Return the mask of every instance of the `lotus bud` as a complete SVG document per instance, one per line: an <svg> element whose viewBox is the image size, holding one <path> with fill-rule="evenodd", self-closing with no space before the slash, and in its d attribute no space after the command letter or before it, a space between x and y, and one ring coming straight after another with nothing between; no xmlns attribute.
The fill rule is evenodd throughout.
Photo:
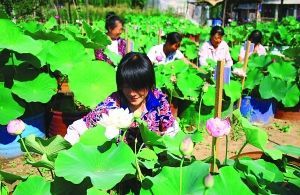
<svg viewBox="0 0 300 195"><path fill-rule="evenodd" d="M138 110L136 110L133 114L134 118L140 118L142 114L142 112Z"/></svg>
<svg viewBox="0 0 300 195"><path fill-rule="evenodd" d="M211 188L214 184L214 179L212 175L210 174L209 174L205 177L204 182L204 183L207 188Z"/></svg>
<svg viewBox="0 0 300 195"><path fill-rule="evenodd" d="M174 83L177 81L176 76L177 75L172 74L174 75L171 75L170 81Z"/></svg>
<svg viewBox="0 0 300 195"><path fill-rule="evenodd" d="M22 120L18 119L17 119L10 121L8 125L7 126L7 132L12 135L19 135L23 132L25 128L25 124Z"/></svg>
<svg viewBox="0 0 300 195"><path fill-rule="evenodd" d="M156 58L157 62L161 62L163 60L163 56L157 56Z"/></svg>
<svg viewBox="0 0 300 195"><path fill-rule="evenodd" d="M202 88L202 90L205 94L208 90L209 84L205 82Z"/></svg>
<svg viewBox="0 0 300 195"><path fill-rule="evenodd" d="M187 137L185 138L184 138L180 145L180 152L181 152L183 156L190 156L193 152L194 144L191 138L192 137Z"/></svg>

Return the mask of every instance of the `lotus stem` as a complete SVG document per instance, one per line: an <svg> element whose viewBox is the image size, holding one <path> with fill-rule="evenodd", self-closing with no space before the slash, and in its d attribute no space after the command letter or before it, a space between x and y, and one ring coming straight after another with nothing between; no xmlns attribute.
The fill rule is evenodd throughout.
<svg viewBox="0 0 300 195"><path fill-rule="evenodd" d="M178 194L182 195L182 176L183 178L182 173L183 175L182 171L183 173L182 168L184 160L184 157L182 157L180 165L180 193Z"/></svg>
<svg viewBox="0 0 300 195"><path fill-rule="evenodd" d="M227 165L228 149L228 135L226 135L226 148L225 155L224 164Z"/></svg>
<svg viewBox="0 0 300 195"><path fill-rule="evenodd" d="M142 183L142 182L144 178L144 177L140 169L140 168L137 156L137 138L135 138L135 161L138 174L138 178L141 183Z"/></svg>
<svg viewBox="0 0 300 195"><path fill-rule="evenodd" d="M248 143L246 140L245 142L241 148L240 149L235 159L235 166L237 162L237 160L238 160L241 153L244 148Z"/></svg>

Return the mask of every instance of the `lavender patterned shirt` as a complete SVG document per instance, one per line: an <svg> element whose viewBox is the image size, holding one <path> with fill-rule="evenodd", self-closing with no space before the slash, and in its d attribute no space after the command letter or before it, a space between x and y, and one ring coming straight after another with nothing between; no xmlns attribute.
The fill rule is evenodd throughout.
<svg viewBox="0 0 300 195"><path fill-rule="evenodd" d="M93 52L95 53L95 58L99 60L108 62L108 63L112 64L112 62L104 52L103 49L97 49ZM126 41L124 39L120 38L118 40L118 54L122 56L123 58L126 53Z"/></svg>
<svg viewBox="0 0 300 195"><path fill-rule="evenodd" d="M147 111L141 115L141 119L147 122L149 129L161 135L170 127L174 126L175 119L171 113L170 108L166 95L157 89L153 90L149 90L148 96L146 98L146 105ZM92 127L97 125L97 123L100 119L103 113L108 113L108 110L122 107L123 109L128 108L126 101L122 98L118 92L113 92L107 99L102 102L94 109L83 118L88 128ZM137 124L135 122L131 124L131 128L136 128Z"/></svg>

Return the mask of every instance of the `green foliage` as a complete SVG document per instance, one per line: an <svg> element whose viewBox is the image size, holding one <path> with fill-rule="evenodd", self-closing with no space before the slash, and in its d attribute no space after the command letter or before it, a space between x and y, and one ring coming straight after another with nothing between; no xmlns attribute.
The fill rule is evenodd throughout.
<svg viewBox="0 0 300 195"><path fill-rule="evenodd" d="M180 168L176 167L163 167L162 171L156 176L152 178L148 176L143 183L143 187L140 193L141 195L148 194L178 194L179 188ZM189 165L182 168L182 176L183 180L182 187L182 194L200 194L204 193L205 187L203 182L205 177L208 173L209 165L200 161L196 161Z"/></svg>
<svg viewBox="0 0 300 195"><path fill-rule="evenodd" d="M240 175L233 167L229 166L224 166L226 167L222 167L219 171L219 175L214 176L214 183L213 187L206 190L206 193L209 194L253 194L249 188L243 182L240 177Z"/></svg>
<svg viewBox="0 0 300 195"><path fill-rule="evenodd" d="M0 119L0 124L3 125L8 124L9 121L20 116L24 113L25 110L24 107L20 106L13 98L12 93L10 89L4 87L4 83L0 83L0 92L1 90L0 97L0 112L2 113Z"/></svg>
<svg viewBox="0 0 300 195"><path fill-rule="evenodd" d="M14 192L14 194L19 195L27 194L38 195L44 194L45 195L51 195L50 188L50 182L40 176L29 176L27 180L19 184L16 188Z"/></svg>
<svg viewBox="0 0 300 195"><path fill-rule="evenodd" d="M288 145L279 145L274 147L276 148L283 152L283 153L293 155L299 157L300 155L300 148L296 146Z"/></svg>
<svg viewBox="0 0 300 195"><path fill-rule="evenodd" d="M134 161L134 154L127 144L121 142L118 146L112 145L105 152L101 153L99 151L96 147L84 145L79 142L70 149L66 151L61 152L57 157L55 164L55 171L57 176L62 177L69 181L73 183L78 184L83 181L84 178L89 177L93 185L99 189L106 190L111 188L121 181L123 177L127 174L134 174L135 170L132 165Z"/></svg>

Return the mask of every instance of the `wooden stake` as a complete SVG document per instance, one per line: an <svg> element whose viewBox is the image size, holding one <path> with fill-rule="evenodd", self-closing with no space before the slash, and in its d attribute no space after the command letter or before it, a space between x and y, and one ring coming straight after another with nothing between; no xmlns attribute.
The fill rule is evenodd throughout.
<svg viewBox="0 0 300 195"><path fill-rule="evenodd" d="M128 37L128 29L126 25L125 29L125 33L126 47L126 53L129 53L130 51L130 41Z"/></svg>
<svg viewBox="0 0 300 195"><path fill-rule="evenodd" d="M249 56L249 52L251 43L252 42L248 40L247 42L245 54L244 59L243 67L243 71L246 72L248 63ZM241 82L242 88L242 92L244 88L245 78L245 77L242 78L242 84ZM241 96L238 102L238 108L239 110L241 106L241 102L242 98Z"/></svg>
<svg viewBox="0 0 300 195"><path fill-rule="evenodd" d="M162 43L161 42L162 29L159 29L158 34L158 44Z"/></svg>
<svg viewBox="0 0 300 195"><path fill-rule="evenodd" d="M221 118L222 108L222 100L223 92L224 74L224 64L225 64L224 60L222 61L218 61L217 64L217 68L215 73L216 75L216 85L215 104L215 110L214 117L218 117ZM212 147L215 143L215 148L213 148L212 153L214 149L215 151L215 156L218 160L219 154L219 147L220 143L219 143L217 138L213 137L212 138ZM213 170L212 171L213 167L217 167L212 164L211 168L212 172L216 172L218 170ZM212 154L213 156L213 153Z"/></svg>

